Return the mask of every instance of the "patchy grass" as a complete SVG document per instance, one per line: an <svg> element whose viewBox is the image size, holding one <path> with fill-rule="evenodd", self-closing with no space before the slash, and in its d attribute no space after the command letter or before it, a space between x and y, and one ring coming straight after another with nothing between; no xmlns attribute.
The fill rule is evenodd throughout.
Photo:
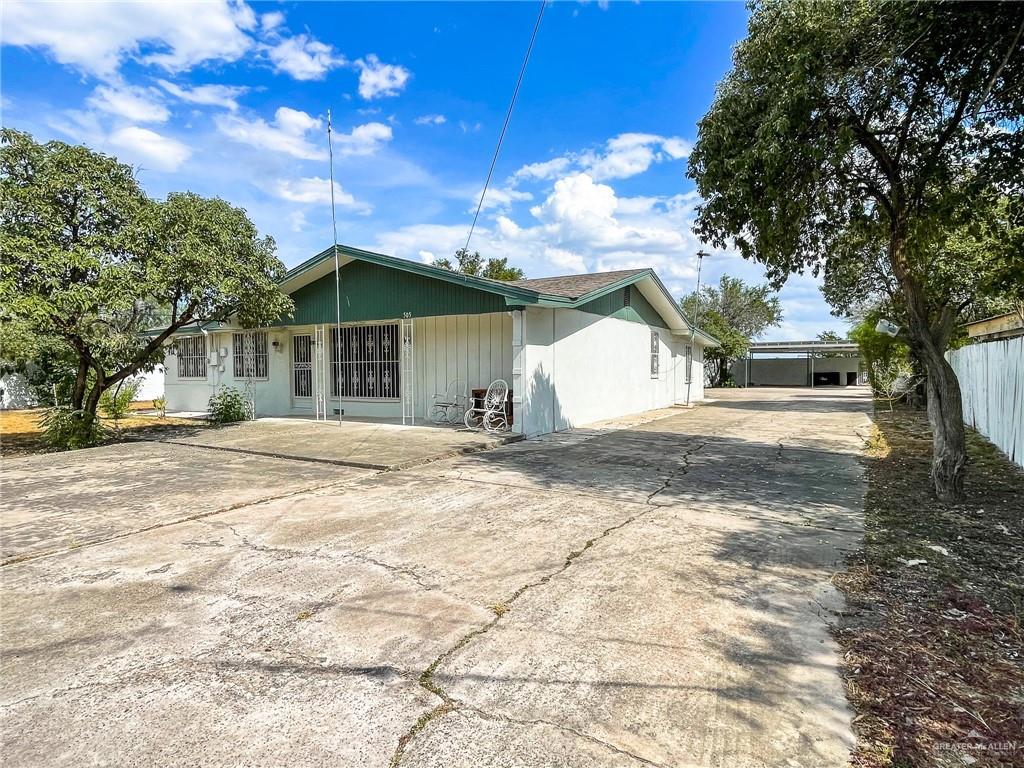
<svg viewBox="0 0 1024 768"><path fill-rule="evenodd" d="M848 560L848 570L834 579L847 598L847 612L835 633L844 654L844 675L859 743L851 764L863 768L1024 766L1024 473L977 433L968 433L969 466L965 501L947 506L935 500L929 479L931 438L924 412L901 409L890 415L887 408L876 412L876 424L866 455L868 490L865 503L865 548Z"/></svg>
<svg viewBox="0 0 1024 768"><path fill-rule="evenodd" d="M40 423L45 409L23 409L19 410L0 411L0 455L7 456L25 455L50 450L42 443ZM119 421L103 418L103 423L114 432L113 442L129 437L155 434L173 429L206 427L206 423L199 420L162 417L152 409L152 402L132 403L132 413Z"/></svg>

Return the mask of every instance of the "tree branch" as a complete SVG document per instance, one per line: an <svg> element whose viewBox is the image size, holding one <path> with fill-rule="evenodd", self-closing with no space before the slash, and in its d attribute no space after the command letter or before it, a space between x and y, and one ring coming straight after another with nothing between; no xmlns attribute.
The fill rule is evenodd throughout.
<svg viewBox="0 0 1024 768"><path fill-rule="evenodd" d="M982 106L988 98L999 76L1005 68L1017 46L1024 32L1024 19L1021 24L1003 59L988 81L984 89L972 115L972 119L977 119L980 110Z"/></svg>

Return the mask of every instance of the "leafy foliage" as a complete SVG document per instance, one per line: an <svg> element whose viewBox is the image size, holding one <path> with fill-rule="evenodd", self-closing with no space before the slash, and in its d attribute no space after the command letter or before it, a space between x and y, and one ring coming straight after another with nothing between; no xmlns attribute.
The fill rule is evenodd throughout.
<svg viewBox="0 0 1024 768"><path fill-rule="evenodd" d="M712 382L714 386L725 386L731 377L729 367L732 361L746 355L752 339L758 337L769 327L777 326L782 321L782 312L779 300L769 285L749 286L741 279L722 275L718 286L708 285L703 288L699 297L693 292L681 301L682 310L687 317L696 318L699 326L720 341L721 347L705 349L705 360L711 363Z"/></svg>
<svg viewBox="0 0 1024 768"><path fill-rule="evenodd" d="M699 139L687 166L704 200L695 228L700 237L722 248L731 243L745 256L762 262L776 285L794 271L824 272L828 298L842 311L867 294L883 291L905 315L910 347L927 370L929 413L934 435L934 477L937 494L946 500L961 496L966 453L958 382L943 355L974 289L975 267L952 257L955 232L976 237L997 200L1006 197L1012 214L1024 191L1024 134L1020 129L1024 113L1023 4L1008 2L973 4L951 2L909 3L881 0L823 3L812 0L765 0L754 4L747 37L735 50L733 69L719 85L714 104L699 125ZM999 260L981 279L981 284L1013 286L1020 276L1020 258Z"/></svg>
<svg viewBox="0 0 1024 768"><path fill-rule="evenodd" d="M456 266L447 258L436 259L432 262L432 266L459 272L465 274L503 281L519 280L524 277L523 269L508 266L508 258L492 258L485 261L478 251L471 254L466 248L461 248L455 252Z"/></svg>
<svg viewBox="0 0 1024 768"><path fill-rule="evenodd" d="M100 398L99 407L105 416L117 421L125 417L130 412L130 408L143 384L140 379L126 379L111 388L104 391Z"/></svg>
<svg viewBox="0 0 1024 768"><path fill-rule="evenodd" d="M210 420L216 423L227 423L244 421L249 418L248 406L243 393L237 389L229 387L223 387L210 397L208 403L208 411Z"/></svg>
<svg viewBox="0 0 1024 768"><path fill-rule="evenodd" d="M41 420L43 443L51 448L62 450L77 449L97 445L109 438L110 433L96 414L63 406L57 406L47 410Z"/></svg>
<svg viewBox="0 0 1024 768"><path fill-rule="evenodd" d="M3 128L0 165L0 324L17 327L24 364L46 362L52 350L59 347L61 363L71 362L50 377L63 383L72 411L95 414L103 392L139 372L150 370L162 357L162 347L174 331L193 323L235 320L244 327L269 324L292 311L292 302L276 286L284 271L271 237L261 237L244 212L219 199L206 199L192 193L171 193L164 202L150 199L142 191L130 167L84 147L55 142L39 145L28 134Z"/></svg>
<svg viewBox="0 0 1024 768"><path fill-rule="evenodd" d="M905 343L891 336L876 331L875 327L883 312L871 311L849 332L850 339L858 344L861 356L864 360L870 386L877 392L881 387L881 381L876 375L876 370L887 369L895 361L908 362L908 350Z"/></svg>

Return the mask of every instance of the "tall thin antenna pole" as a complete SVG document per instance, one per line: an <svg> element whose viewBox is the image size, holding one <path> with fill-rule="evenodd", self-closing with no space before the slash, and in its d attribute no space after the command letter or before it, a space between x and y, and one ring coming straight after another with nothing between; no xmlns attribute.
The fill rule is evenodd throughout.
<svg viewBox="0 0 1024 768"><path fill-rule="evenodd" d="M710 255L701 250L697 251L698 261L698 267L696 284L694 316L691 326L690 344L691 356L689 363L690 368L687 372L687 388L686 405L689 407L690 403L692 380L692 352L696 329L699 318L700 302L700 289L702 262L703 257Z"/></svg>
<svg viewBox="0 0 1024 768"><path fill-rule="evenodd" d="M494 169L510 120L523 79L545 9L548 0L541 0L541 5L530 40L511 99L487 175L466 241L465 248L468 252L469 246Z"/></svg>
<svg viewBox="0 0 1024 768"><path fill-rule="evenodd" d="M329 149L331 214L332 218L334 263L336 290L336 307L337 341L334 353L339 362L338 371L339 379L341 374L340 357L341 325L340 272L334 186L332 132L331 110L327 110L327 128ZM339 412L338 417L339 426L343 421L343 410L341 400L341 388L339 380L338 385Z"/></svg>

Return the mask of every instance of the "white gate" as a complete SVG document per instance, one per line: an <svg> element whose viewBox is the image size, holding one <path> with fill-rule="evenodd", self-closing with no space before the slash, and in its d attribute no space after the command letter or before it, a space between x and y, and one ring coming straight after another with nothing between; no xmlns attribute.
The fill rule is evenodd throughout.
<svg viewBox="0 0 1024 768"><path fill-rule="evenodd" d="M407 317L400 320L401 349L400 370L400 380L402 411L402 423L416 424L414 412L415 400L414 383L415 379L414 342L413 320Z"/></svg>
<svg viewBox="0 0 1024 768"><path fill-rule="evenodd" d="M314 360L314 396L315 420L327 420L327 367L325 361L325 352L326 348L325 337L325 329L323 325L316 325L314 331L315 335L314 344L315 351Z"/></svg>

